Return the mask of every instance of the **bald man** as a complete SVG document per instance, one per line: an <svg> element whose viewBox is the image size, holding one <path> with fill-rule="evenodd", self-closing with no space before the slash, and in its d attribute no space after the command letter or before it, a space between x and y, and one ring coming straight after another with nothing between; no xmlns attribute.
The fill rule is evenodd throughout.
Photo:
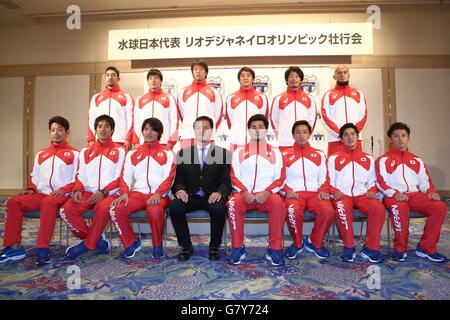
<svg viewBox="0 0 450 320"><path fill-rule="evenodd" d="M344 65L338 65L334 72L333 79L336 80L336 86L325 93L322 99L321 113L324 124L329 133L328 144L328 157L334 153L342 151L343 145L339 138L339 130L345 123L353 123L358 129L360 133L358 137L358 148L361 148L361 143L362 139L361 132L366 124L367 116L367 106L364 93L360 89L351 88L349 84L350 74L348 66Z"/></svg>

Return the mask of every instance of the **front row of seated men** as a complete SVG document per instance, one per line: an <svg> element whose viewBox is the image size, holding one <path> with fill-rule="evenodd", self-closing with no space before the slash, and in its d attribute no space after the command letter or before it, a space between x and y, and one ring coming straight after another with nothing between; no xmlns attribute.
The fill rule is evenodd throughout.
<svg viewBox="0 0 450 320"><path fill-rule="evenodd" d="M66 139L69 134L69 121L57 115L49 120L51 144L36 155L28 186L23 193L7 200L4 245L0 258L0 263L25 258L25 250L21 243L22 220L24 212L40 210L40 225L37 241L37 264L44 265L51 262L49 248L58 212L80 243L66 249L66 257L73 260L86 252L95 250L99 253L110 253L111 247L103 232L109 220L113 222L124 247L122 258L132 258L143 246L132 230L129 214L145 209L152 232L153 259L164 258L162 239L165 221L165 211L168 207L180 249L178 256L179 261L188 260L193 253L186 213L202 208L210 213L211 229L209 260L219 260L224 225L228 217L232 240L232 251L227 261L235 266L245 259L244 232L244 218L246 210L256 210L268 213L269 227L269 245L264 257L273 265L284 265L284 257L294 259L304 248L320 259L329 258L329 253L323 246L324 237L334 218L344 243L341 260L352 263L356 255L352 222L352 213L355 208L368 217L367 236L359 256L374 263L381 262L380 236L386 216L385 207L389 210L395 234L393 258L398 261L404 261L407 254L409 218L410 209L426 215L424 232L415 252L417 256L437 262L447 261L445 257L436 251L447 209L435 190L422 159L407 150L411 130L406 124L397 122L390 127L387 134L392 145L391 150L375 160L357 146L358 130L354 124L348 123L341 127L339 136L345 147L343 151L329 155L328 160L323 152L310 146L311 127L307 121L296 121L292 128L294 147L282 152L265 141L269 121L259 113L248 120L250 142L234 150L233 154L211 143L213 123L207 116L198 117L193 125L197 142L193 146L180 150L176 156L170 149L159 143L163 130L163 124L156 118L146 119L142 125L143 144L127 153L124 148L112 142L115 121L105 114L95 119L96 142L80 151L69 146ZM306 209L317 216L311 233L307 238L302 237L303 215ZM282 253L283 226L286 220L294 242ZM93 208L94 216L91 226L87 225L81 213ZM378 197L380 191L383 197L381 202ZM168 198L171 190L174 199Z"/></svg>

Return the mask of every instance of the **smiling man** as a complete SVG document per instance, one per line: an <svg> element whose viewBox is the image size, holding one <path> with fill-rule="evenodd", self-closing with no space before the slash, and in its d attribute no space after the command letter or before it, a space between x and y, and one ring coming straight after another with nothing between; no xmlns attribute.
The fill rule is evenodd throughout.
<svg viewBox="0 0 450 320"><path fill-rule="evenodd" d="M446 257L439 253L436 246L439 240L441 229L445 219L447 208L445 204L440 200L440 196L436 191L423 160L408 151L408 144L410 140L410 129L405 123L397 122L392 124L387 133L391 146L390 151L379 157L376 162L377 184L384 195L383 203L390 212L395 234L393 258L398 261L404 261L407 255L409 232L409 210L417 211L427 216L423 234L416 248L416 255L437 262L446 262Z"/></svg>

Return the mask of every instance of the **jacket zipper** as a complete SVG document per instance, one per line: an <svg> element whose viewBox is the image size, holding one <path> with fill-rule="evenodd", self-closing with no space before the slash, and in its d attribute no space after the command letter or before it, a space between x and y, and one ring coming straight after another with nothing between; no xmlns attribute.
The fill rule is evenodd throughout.
<svg viewBox="0 0 450 320"><path fill-rule="evenodd" d="M51 181L53 176L54 170L54 163L56 155L56 151L54 155L53 154L52 165L52 170L51 175L49 179L49 184L52 191L54 191Z"/></svg>
<svg viewBox="0 0 450 320"><path fill-rule="evenodd" d="M101 166L102 162L103 150L103 144L101 147L100 161L99 166L99 171L98 186L98 191L102 190L100 189L101 175Z"/></svg>
<svg viewBox="0 0 450 320"><path fill-rule="evenodd" d="M405 191L408 192L409 192L409 186L406 180L404 169L404 165L403 160L404 151L402 151L401 162L402 168L402 172L403 178L405 182L407 190Z"/></svg>
<svg viewBox="0 0 450 320"><path fill-rule="evenodd" d="M258 161L259 147L259 143L257 143L256 161L255 168L254 184L252 189L252 193L253 193L256 185L257 169L258 165Z"/></svg>
<svg viewBox="0 0 450 320"><path fill-rule="evenodd" d="M305 169L304 160L303 145L301 148L302 163L303 175L304 179L304 183L305 191L307 191L306 180L305 173Z"/></svg>
<svg viewBox="0 0 450 320"><path fill-rule="evenodd" d="M352 174L353 182L351 190L352 197L354 196L353 193L353 191L355 183L354 167L353 154L353 149L351 154L352 170Z"/></svg>

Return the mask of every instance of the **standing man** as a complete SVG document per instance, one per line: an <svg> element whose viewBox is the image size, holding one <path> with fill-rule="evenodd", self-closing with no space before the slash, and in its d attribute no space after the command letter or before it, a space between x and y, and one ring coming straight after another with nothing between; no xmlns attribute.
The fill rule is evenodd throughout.
<svg viewBox="0 0 450 320"><path fill-rule="evenodd" d="M171 149L176 144L177 140L178 119L176 99L171 95L165 93L161 87L163 80L163 74L157 69L151 69L147 74L147 81L150 88L149 92L146 94L137 98L134 109L133 132L133 144L135 145L144 144L146 141L141 130L143 121L149 118L158 118L162 123L164 129L159 143L166 146Z"/></svg>
<svg viewBox="0 0 450 320"><path fill-rule="evenodd" d="M287 85L287 90L273 99L271 113L270 117L272 126L278 138L278 142L279 148L282 152L292 147L294 141L290 130L295 122L301 120L306 120L309 124L313 131L315 126L317 113L316 104L314 97L302 91L301 84L304 78L304 74L299 67L291 66L285 72L285 81Z"/></svg>
<svg viewBox="0 0 450 320"><path fill-rule="evenodd" d="M342 150L343 145L339 137L340 129L344 124L352 123L357 127L358 132L362 132L367 120L367 106L364 93L360 90L349 87L349 80L350 76L349 69L346 65L339 65L335 70L333 77L336 81L336 87L330 90L325 93L322 99L322 106L321 110L322 118L329 134L328 153L328 157L334 153ZM358 140L358 148L362 149L361 143L362 137L359 133Z"/></svg>
<svg viewBox="0 0 450 320"><path fill-rule="evenodd" d="M226 217L226 200L231 191L230 172L230 166L231 156L230 152L211 143L210 142L214 124L211 118L203 116L196 119L193 125L196 141L195 145L179 151L177 157L177 165L175 179L172 189L175 198L170 205L171 218L181 250L177 257L181 261L187 261L193 253L188 224L186 218L186 213L196 210L207 210L210 215L211 236L209 246L209 260L220 260L219 248L222 242L222 238Z"/></svg>
<svg viewBox="0 0 450 320"><path fill-rule="evenodd" d="M110 250L110 244L107 240L103 232L110 218L109 214L111 203L116 197L119 185L119 179L125 157L125 149L114 143L111 138L114 132L115 123L112 117L105 115L101 115L95 119L94 126L96 134L98 138L94 144L81 150L77 178L73 190L72 198L65 203L60 210L60 215L74 235L83 240L75 246L69 247L66 251L67 257L73 259L90 250L98 249L102 253L108 253ZM94 209L94 216L91 227L88 227L84 219L81 214L90 209Z"/></svg>
<svg viewBox="0 0 450 320"><path fill-rule="evenodd" d="M137 238L132 229L129 218L129 214L145 209L151 229L153 248L153 259L159 259L164 257L164 250L162 244L162 239L165 222L165 210L169 205L171 200L166 196L174 181L176 165L175 160L175 154L168 148L160 144L160 140L163 135L163 125L161 121L155 118L148 118L141 124L142 132L145 142L135 150L128 152L126 158L120 181L120 190L121 196L112 202L112 207L110 211L111 218L115 225L125 249L122 257L131 259L142 247L141 241ZM133 192L130 191L134 181Z"/></svg>
<svg viewBox="0 0 450 320"><path fill-rule="evenodd" d="M180 148L181 149L194 145L196 142L194 131L192 127L192 123L201 116L206 116L212 119L216 129L219 127L222 114L222 97L218 90L208 85L206 82L208 71L208 65L203 60L195 60L191 65L191 70L193 78L193 82L188 86L182 89L178 96L178 105L179 115L182 121Z"/></svg>
<svg viewBox="0 0 450 320"><path fill-rule="evenodd" d="M348 123L341 127L339 136L344 146L343 150L328 157L328 169L330 181L330 192L333 198L332 202L336 210L336 221L338 229L344 242L344 247L342 259L345 262L352 262L355 257L354 238L352 213L355 207L363 214L368 216L366 241L360 253L361 257L375 263L381 262L380 243L380 236L386 216L385 209L382 204L377 198L377 189L375 185L376 179L374 159L357 147L358 129L354 124Z"/></svg>
<svg viewBox="0 0 450 320"><path fill-rule="evenodd" d="M242 67L238 73L238 79L241 86L239 90L229 95L226 100L226 116L228 127L230 130L230 151L233 152L239 147L246 145L249 141L247 131L247 122L250 117L255 114L264 114L267 118L268 114L268 100L264 93L259 92L252 86L255 78L255 74L254 70L248 67Z"/></svg>
<svg viewBox="0 0 450 320"><path fill-rule="evenodd" d="M300 120L295 122L292 128L292 135L295 141L293 147L283 154L283 157L286 168L286 178L283 190L286 194L285 201L287 212L288 222L288 226L293 239L293 244L285 250L285 256L290 259L294 259L303 249L303 243L307 250L314 253L320 260L329 257L329 252L323 246L323 239L333 220L334 214L334 209L329 199L329 179L327 173L326 157L323 152L310 146L308 142L312 131L310 124L305 120ZM308 210L317 216L310 236L303 242L302 236L303 216L305 210Z"/></svg>
<svg viewBox="0 0 450 320"><path fill-rule="evenodd" d="M447 208L445 204L440 200L440 196L436 191L423 160L408 151L408 144L410 140L410 129L405 123L397 122L392 124L387 133L392 146L388 152L378 158L376 162L377 184L384 195L383 203L390 212L395 234L393 259L403 262L407 255L409 231L409 210L417 211L427 216L423 234L415 250L417 256L436 262L446 262L446 257L439 253L436 246L439 241L441 229L445 219Z"/></svg>
<svg viewBox="0 0 450 320"><path fill-rule="evenodd" d="M108 66L105 72L105 82L106 88L92 97L89 107L88 124L88 132L87 141L90 146L94 144L96 140L94 123L96 118L101 115L105 114L112 117L115 122L115 130L112 138L113 142L123 145L126 149L130 149L132 144L133 132L132 133L133 113L133 99L129 94L121 90L118 84L120 80L120 72L115 66Z"/></svg>
<svg viewBox="0 0 450 320"><path fill-rule="evenodd" d="M56 116L50 119L48 123L51 142L50 146L38 152L34 160L33 170L30 175L30 181L27 187L22 193L7 200L5 212L6 216L4 240L5 249L0 254L0 263L17 260L25 258L25 250L21 243L23 213L31 211L40 210L40 226L37 240L38 256L37 265L50 263L49 247L52 238L57 216L57 209L69 199L77 170L79 151L69 145L66 140L69 134L69 123L64 117Z"/></svg>
<svg viewBox="0 0 450 320"><path fill-rule="evenodd" d="M231 178L233 189L238 192L231 195L228 202L228 218L232 240L232 252L228 262L237 266L245 258L244 233L244 216L246 211L253 210L268 212L269 216L269 246L265 255L266 259L276 266L285 264L282 252L282 235L286 212L284 202L278 193L283 184L285 177L285 171L281 151L266 143L265 139L269 124L267 118L261 114L256 114L249 119L248 124L251 139L249 143L243 147L236 150L232 157Z"/></svg>

